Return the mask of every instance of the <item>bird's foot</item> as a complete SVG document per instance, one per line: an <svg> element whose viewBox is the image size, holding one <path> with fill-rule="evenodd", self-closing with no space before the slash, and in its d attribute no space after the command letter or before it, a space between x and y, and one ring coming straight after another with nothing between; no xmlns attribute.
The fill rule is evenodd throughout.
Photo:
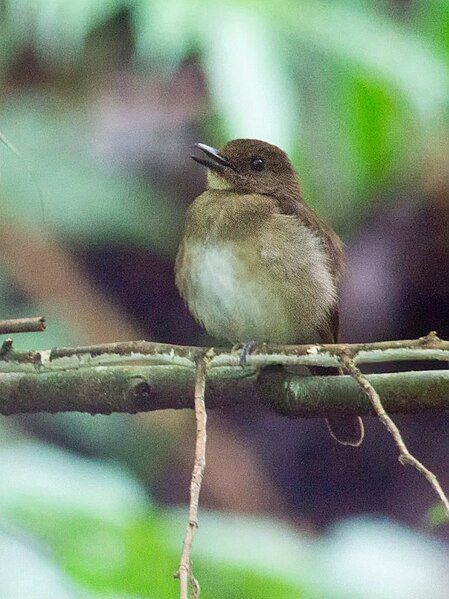
<svg viewBox="0 0 449 599"><path fill-rule="evenodd" d="M256 341L250 341L243 344L238 344L232 347L232 351L240 351L240 356L239 363L242 368L247 367L247 360L249 356L254 349L256 345Z"/></svg>

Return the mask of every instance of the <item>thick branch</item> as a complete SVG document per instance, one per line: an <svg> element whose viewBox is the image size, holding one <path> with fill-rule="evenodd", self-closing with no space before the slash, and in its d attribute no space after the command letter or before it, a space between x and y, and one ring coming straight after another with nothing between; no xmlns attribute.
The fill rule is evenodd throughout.
<svg viewBox="0 0 449 599"><path fill-rule="evenodd" d="M136 412L160 409L193 407L191 397L197 360L207 352L205 348L162 344L139 341L73 348L62 348L37 352L15 352L9 339L0 350L0 414L36 412L82 411L91 413ZM206 396L207 405L215 408L247 402L265 406L291 416L321 417L338 413L363 415L373 411L366 397L351 377L301 377L288 375L281 369L259 370L266 365L281 364L291 367L303 365L332 366L338 365L342 356L349 356L355 363L409 360L449 360L449 344L432 333L420 339L363 344L313 345L257 348L248 358L248 367L240 368L239 353L215 348L208 352L208 386ZM414 413L424 411L449 409L449 370L437 370L369 375L368 379L381 395L388 412Z"/></svg>
<svg viewBox="0 0 449 599"><path fill-rule="evenodd" d="M364 415L374 413L366 396L354 380L349 376L325 376L303 377L295 376L283 377L282 372L274 375L262 375L259 380L260 393L273 408L286 415L293 417L325 417L333 415ZM418 413L428 411L443 411L449 409L449 370L428 370L365 375L367 379L382 398L383 404L388 413Z"/></svg>
<svg viewBox="0 0 449 599"><path fill-rule="evenodd" d="M193 408L192 389L194 385L194 369L170 365L124 366L111 365L107 367L83 366L66 370L38 371L33 367L29 372L0 372L0 414L77 411L95 414L109 414L113 412L125 412L132 413L162 409ZM322 417L337 413L365 415L372 412L369 401L350 376L297 377L285 376L281 373L264 373L258 378L256 372L238 367L209 369L206 399L208 407L224 407L241 403L263 406L293 417ZM449 370L437 370L367 375L368 379L381 396L388 412L416 413L426 411L440 411L449 409Z"/></svg>

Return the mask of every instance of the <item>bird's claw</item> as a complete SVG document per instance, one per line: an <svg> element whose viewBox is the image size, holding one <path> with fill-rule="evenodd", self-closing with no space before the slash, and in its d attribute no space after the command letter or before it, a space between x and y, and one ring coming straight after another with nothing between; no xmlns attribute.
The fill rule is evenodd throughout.
<svg viewBox="0 0 449 599"><path fill-rule="evenodd" d="M239 364L244 369L247 365L247 360L249 356L253 350L256 344L256 342L255 341L251 341L243 344L244 345L239 346L240 352Z"/></svg>

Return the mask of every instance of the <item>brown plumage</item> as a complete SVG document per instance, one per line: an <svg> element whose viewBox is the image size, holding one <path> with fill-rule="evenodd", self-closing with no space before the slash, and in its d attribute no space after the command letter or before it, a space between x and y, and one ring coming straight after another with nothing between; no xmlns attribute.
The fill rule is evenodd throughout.
<svg viewBox="0 0 449 599"><path fill-rule="evenodd" d="M204 153L204 157L192 157L208 168L208 189L195 200L188 210L185 230L176 259L176 284L194 316L210 334L234 343L266 342L279 344L336 342L338 338L338 292L344 265L344 253L341 239L302 200L298 178L286 154L275 146L258 140L238 139L228 143L219 151L201 144L197 146ZM328 423L332 435L344 444L359 445L364 435L360 419L337 418Z"/></svg>

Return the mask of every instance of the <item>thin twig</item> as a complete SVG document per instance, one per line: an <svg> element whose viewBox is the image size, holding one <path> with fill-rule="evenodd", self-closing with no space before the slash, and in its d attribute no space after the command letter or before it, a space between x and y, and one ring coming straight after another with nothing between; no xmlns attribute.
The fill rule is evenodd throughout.
<svg viewBox="0 0 449 599"><path fill-rule="evenodd" d="M45 317L33 317L31 318L27 318L4 320L0 320L0 334L9 334L31 332L40 332L45 330Z"/></svg>
<svg viewBox="0 0 449 599"><path fill-rule="evenodd" d="M207 357L203 356L197 360L194 398L196 422L196 441L194 467L193 468L190 489L189 518L184 538L179 568L177 575L180 581L180 599L188 599L189 582L193 597L199 597L200 587L192 572L191 561L191 552L193 540L198 524L198 511L199 497L206 461L206 425L207 417L205 405L205 398L207 361Z"/></svg>
<svg viewBox="0 0 449 599"><path fill-rule="evenodd" d="M407 447L397 426L387 413L384 408L377 392L350 357L341 354L339 359L344 367L345 371L352 376L366 395L378 417L392 436L399 451L399 461L404 465L408 464L412 466L426 478L440 499L445 509L447 516L449 516L449 501L438 480L435 474L427 468L411 454Z"/></svg>
<svg viewBox="0 0 449 599"><path fill-rule="evenodd" d="M281 346L267 346L263 344L254 348L247 360L247 367L258 368L272 364L317 366L334 367L339 365L338 355L344 354L353 358L356 364L367 363L382 363L409 360L426 360L449 361L449 341L438 338L435 333L431 333L418 339L406 340L395 340L372 343ZM109 365L117 361L123 362L127 357L132 361L145 359L148 364L175 364L182 366L194 367L197 357L204 355L209 349L204 347L172 345L139 340L75 347L55 348L48 352L43 352L47 361L55 365L64 358L77 358L84 361L88 356L90 364ZM241 353L224 348L214 348L214 356L208 365L208 369L239 366ZM15 352L15 360L22 362L34 362L27 352ZM64 369L68 360L62 360Z"/></svg>

